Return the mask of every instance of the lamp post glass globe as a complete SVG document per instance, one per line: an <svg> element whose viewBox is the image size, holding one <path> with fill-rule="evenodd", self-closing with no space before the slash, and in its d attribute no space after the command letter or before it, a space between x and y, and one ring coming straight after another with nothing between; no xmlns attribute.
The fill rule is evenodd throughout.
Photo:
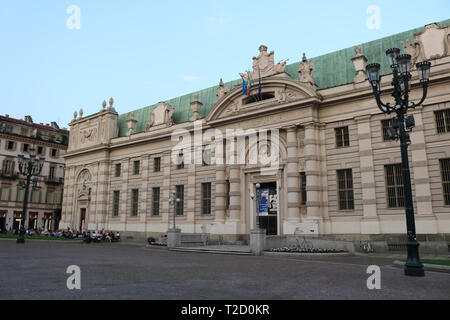
<svg viewBox="0 0 450 320"><path fill-rule="evenodd" d="M380 73L379 75L380 69L380 64L376 63L374 63L366 66L367 76L368 74L368 79L372 85L372 86L376 87L378 84L380 80Z"/></svg>
<svg viewBox="0 0 450 320"><path fill-rule="evenodd" d="M251 192L250 197L252 200L255 198L255 194L253 193L252 194Z"/></svg>
<svg viewBox="0 0 450 320"><path fill-rule="evenodd" d="M399 55L396 60L399 71L402 75L407 75L410 71L411 59L411 55L407 54L401 54L403 55Z"/></svg>
<svg viewBox="0 0 450 320"><path fill-rule="evenodd" d="M429 61L422 61L424 62L417 63L416 66L418 74L419 80L422 82L427 82L429 81L429 77L431 64Z"/></svg>
<svg viewBox="0 0 450 320"><path fill-rule="evenodd" d="M396 48L391 48L386 51L386 55L388 59L389 64L391 67L392 68L396 67L397 62L396 59L397 57L400 53L400 49Z"/></svg>

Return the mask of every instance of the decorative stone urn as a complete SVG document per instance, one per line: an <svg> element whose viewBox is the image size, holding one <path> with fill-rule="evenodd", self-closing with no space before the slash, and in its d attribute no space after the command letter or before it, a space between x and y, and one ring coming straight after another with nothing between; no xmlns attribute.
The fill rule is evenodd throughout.
<svg viewBox="0 0 450 320"><path fill-rule="evenodd" d="M190 117L190 121L194 121L200 119L199 113L203 105L199 100L198 102L199 96L197 92L195 95L195 100L190 103L191 108L194 114Z"/></svg>

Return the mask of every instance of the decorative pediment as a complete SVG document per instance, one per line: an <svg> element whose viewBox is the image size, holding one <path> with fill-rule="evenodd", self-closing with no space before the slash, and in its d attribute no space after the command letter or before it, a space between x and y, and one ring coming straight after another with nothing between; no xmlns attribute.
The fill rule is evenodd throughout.
<svg viewBox="0 0 450 320"><path fill-rule="evenodd" d="M239 74L246 80L244 81L248 82L248 75L249 73L252 82L258 81L259 77L262 78L285 73L286 63L288 60L281 61L276 64L274 62L274 50L267 54L267 46L261 45L259 48L260 53L257 57L253 57L253 69L251 72L241 73Z"/></svg>
<svg viewBox="0 0 450 320"><path fill-rule="evenodd" d="M167 103L163 102L159 102L156 107L152 110L150 117L150 121L147 125L147 131L153 128L158 127L163 127L172 126L173 122L172 117L175 110L175 108Z"/></svg>
<svg viewBox="0 0 450 320"><path fill-rule="evenodd" d="M242 88L238 86L228 93L221 99L217 103L210 111L205 121L211 121L219 119L229 120L227 119L243 116L247 113L257 110L262 113L265 111L270 111L270 109L297 101L302 101L314 97L318 97L315 91L299 83L298 81L287 78L270 77L264 79L261 84L261 94L259 94L258 85L253 85L249 96L242 94Z"/></svg>

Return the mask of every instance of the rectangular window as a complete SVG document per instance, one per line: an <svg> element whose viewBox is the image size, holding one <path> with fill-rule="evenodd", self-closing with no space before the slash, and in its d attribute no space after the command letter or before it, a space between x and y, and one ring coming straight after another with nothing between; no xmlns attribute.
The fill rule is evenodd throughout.
<svg viewBox="0 0 450 320"><path fill-rule="evenodd" d="M160 172L161 170L161 158L159 157L155 158L154 159L154 172Z"/></svg>
<svg viewBox="0 0 450 320"><path fill-rule="evenodd" d="M387 206L390 208L405 207L404 196L404 189L401 164L395 164L393 165L385 165L385 178L386 184L387 202Z"/></svg>
<svg viewBox="0 0 450 320"><path fill-rule="evenodd" d="M17 188L17 196L16 201L19 202L23 202L24 200L24 196L25 190L26 189L18 187L20 188Z"/></svg>
<svg viewBox="0 0 450 320"><path fill-rule="evenodd" d="M3 160L2 167L2 172L5 174L13 174L15 169L15 161L11 160Z"/></svg>
<svg viewBox="0 0 450 320"><path fill-rule="evenodd" d="M7 150L13 150L14 148L14 141L8 141L6 146L7 148Z"/></svg>
<svg viewBox="0 0 450 320"><path fill-rule="evenodd" d="M31 194L31 202L34 203L40 203L41 199L40 201L40 191L32 191Z"/></svg>
<svg viewBox="0 0 450 320"><path fill-rule="evenodd" d="M230 181L228 180L226 180L226 209L229 209L230 205Z"/></svg>
<svg viewBox="0 0 450 320"><path fill-rule="evenodd" d="M119 163L115 165L115 177L120 177L121 173L121 164Z"/></svg>
<svg viewBox="0 0 450 320"><path fill-rule="evenodd" d="M211 183L202 183L201 187L202 189L202 214L205 215L210 215L211 213Z"/></svg>
<svg viewBox="0 0 450 320"><path fill-rule="evenodd" d="M50 167L49 168L49 178L54 178L55 174L55 168L56 167L52 166Z"/></svg>
<svg viewBox="0 0 450 320"><path fill-rule="evenodd" d="M437 132L437 133L441 133L450 132L450 109L436 111L434 111L436 124Z"/></svg>
<svg viewBox="0 0 450 320"><path fill-rule="evenodd" d="M336 142L336 146L339 147L344 147L349 146L349 133L347 125L346 127L335 128Z"/></svg>
<svg viewBox="0 0 450 320"><path fill-rule="evenodd" d="M27 128L23 128L22 126L21 131L21 135L23 136L27 136L28 134L28 129Z"/></svg>
<svg viewBox="0 0 450 320"><path fill-rule="evenodd" d="M52 157L56 157L57 155L57 149L52 149L51 151L51 155Z"/></svg>
<svg viewBox="0 0 450 320"><path fill-rule="evenodd" d="M134 161L133 167L133 171L134 175L139 175L140 169L140 161L138 160L136 161Z"/></svg>
<svg viewBox="0 0 450 320"><path fill-rule="evenodd" d="M184 185L177 185L176 188L176 198L180 198L180 202L176 202L176 215L183 215L184 213Z"/></svg>
<svg viewBox="0 0 450 320"><path fill-rule="evenodd" d="M25 142L23 145L22 152L28 152L29 150L29 144L25 144Z"/></svg>
<svg viewBox="0 0 450 320"><path fill-rule="evenodd" d="M301 205L306 205L307 198L306 185L306 176L305 172L300 172L300 185L301 201Z"/></svg>
<svg viewBox="0 0 450 320"><path fill-rule="evenodd" d="M1 188L0 191L0 200L5 201L9 201L10 193L10 189L8 188Z"/></svg>
<svg viewBox="0 0 450 320"><path fill-rule="evenodd" d="M155 216L159 216L160 200L160 188L158 187L154 187L156 188L152 188L152 214Z"/></svg>
<svg viewBox="0 0 450 320"><path fill-rule="evenodd" d="M55 193L52 191L47 191L46 198L46 203L49 204L54 204L55 202Z"/></svg>
<svg viewBox="0 0 450 320"><path fill-rule="evenodd" d="M445 205L450 205L450 158L446 159L441 159L440 161L443 190L444 202Z"/></svg>
<svg viewBox="0 0 450 320"><path fill-rule="evenodd" d="M42 155L44 150L42 146L38 146L37 149L37 153L38 155Z"/></svg>
<svg viewBox="0 0 450 320"><path fill-rule="evenodd" d="M119 207L120 195L120 191L116 190L113 193L113 216L115 217L119 216Z"/></svg>
<svg viewBox="0 0 450 320"><path fill-rule="evenodd" d="M13 126L11 125L6 125L5 128L5 132L8 133L12 133L13 131Z"/></svg>
<svg viewBox="0 0 450 320"><path fill-rule="evenodd" d="M389 141L390 140L387 129L392 127L392 119L384 119L386 120L381 120L382 132L384 142L385 141Z"/></svg>
<svg viewBox="0 0 450 320"><path fill-rule="evenodd" d="M345 169L343 170L337 170L338 187L339 203L339 210L350 210L354 209L353 185L352 173L352 169Z"/></svg>
<svg viewBox="0 0 450 320"><path fill-rule="evenodd" d="M138 214L139 195L139 190L137 189L132 189L132 213L131 211L132 216L137 216Z"/></svg>

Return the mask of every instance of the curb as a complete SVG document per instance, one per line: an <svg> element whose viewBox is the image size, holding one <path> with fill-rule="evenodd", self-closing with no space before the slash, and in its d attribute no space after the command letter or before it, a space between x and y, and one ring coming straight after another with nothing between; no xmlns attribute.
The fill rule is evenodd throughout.
<svg viewBox="0 0 450 320"><path fill-rule="evenodd" d="M25 239L25 242L31 241L34 242L39 242L37 241L43 242L60 243L81 243L81 241L78 242L78 240L56 240L38 239ZM14 238L0 238L0 241L15 241L18 239Z"/></svg>
<svg viewBox="0 0 450 320"><path fill-rule="evenodd" d="M349 252L345 252L327 253L304 253L284 252L278 252L264 251L263 254L265 256L274 256L281 257L279 256L288 257L295 257L310 256L308 257L315 256L352 256L353 254Z"/></svg>
<svg viewBox="0 0 450 320"><path fill-rule="evenodd" d="M424 270L427 271L432 271L436 272L449 273L450 275L450 266L446 266L431 264L423 264ZM406 263L398 260L394 260L392 264L393 267L402 268L404 267L405 264Z"/></svg>

